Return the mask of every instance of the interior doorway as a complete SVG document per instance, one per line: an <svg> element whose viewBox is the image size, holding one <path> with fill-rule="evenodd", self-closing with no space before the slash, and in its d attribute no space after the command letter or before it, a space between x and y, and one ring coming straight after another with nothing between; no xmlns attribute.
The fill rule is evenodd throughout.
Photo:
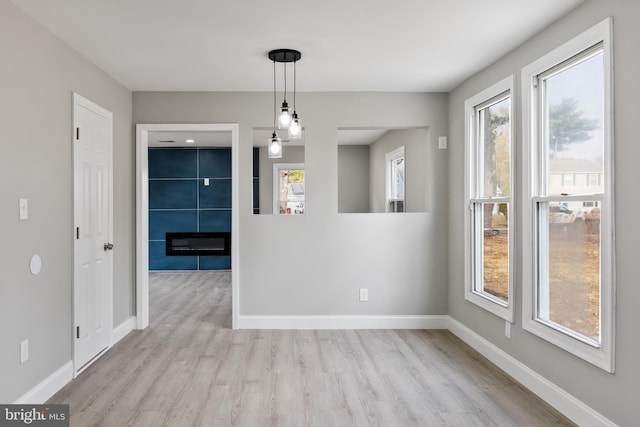
<svg viewBox="0 0 640 427"><path fill-rule="evenodd" d="M138 329L145 329L149 324L149 178L149 147L155 133L230 133L231 149L231 257L232 328L237 328L239 309L238 276L239 255L239 220L239 187L238 124L136 124L136 147L137 169L136 173L137 193L136 220L137 227L136 244L137 265L136 292L136 320ZM192 144L185 141L186 137L179 144Z"/></svg>

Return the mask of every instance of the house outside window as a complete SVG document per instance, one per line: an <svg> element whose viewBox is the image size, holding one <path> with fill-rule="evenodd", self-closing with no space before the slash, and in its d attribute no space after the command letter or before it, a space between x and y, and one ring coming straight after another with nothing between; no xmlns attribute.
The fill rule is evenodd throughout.
<svg viewBox="0 0 640 427"><path fill-rule="evenodd" d="M278 163L273 166L273 173L274 215L300 215L305 213L305 173L304 164L300 163Z"/></svg>

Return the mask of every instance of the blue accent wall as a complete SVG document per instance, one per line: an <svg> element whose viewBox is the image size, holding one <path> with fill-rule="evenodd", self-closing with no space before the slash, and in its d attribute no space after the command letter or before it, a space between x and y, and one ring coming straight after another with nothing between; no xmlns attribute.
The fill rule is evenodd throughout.
<svg viewBox="0 0 640 427"><path fill-rule="evenodd" d="M167 232L231 232L231 148L201 148L149 148L149 270L226 270L231 268L231 256L166 256L166 246L165 237ZM205 178L209 178L209 185L205 185Z"/></svg>

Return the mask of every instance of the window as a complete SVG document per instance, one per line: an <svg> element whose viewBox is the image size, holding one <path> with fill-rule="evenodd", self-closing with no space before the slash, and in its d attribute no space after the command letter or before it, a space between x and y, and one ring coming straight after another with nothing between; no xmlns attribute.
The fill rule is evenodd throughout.
<svg viewBox="0 0 640 427"><path fill-rule="evenodd" d="M468 207L465 224L465 298L508 321L513 321L513 238L514 232L512 193L513 184L512 175L512 107L513 77L511 76L465 101L466 122L466 185L465 190Z"/></svg>
<svg viewBox="0 0 640 427"><path fill-rule="evenodd" d="M524 132L525 151L524 164L525 169L523 205L523 328L604 369L613 372L613 306L614 284L612 268L613 263L612 168L610 23L608 19L523 69L522 78L526 122ZM587 186L573 187L576 183L573 177L576 169L587 170L591 173L584 181ZM561 187L552 178L552 172L564 174Z"/></svg>
<svg viewBox="0 0 640 427"><path fill-rule="evenodd" d="M404 145L385 155L386 167L386 212L405 212L405 154Z"/></svg>
<svg viewBox="0 0 640 427"><path fill-rule="evenodd" d="M304 214L305 208L305 173L304 164L300 163L282 163L273 165L274 175L273 180L274 186L273 190L274 198L274 215L299 215Z"/></svg>

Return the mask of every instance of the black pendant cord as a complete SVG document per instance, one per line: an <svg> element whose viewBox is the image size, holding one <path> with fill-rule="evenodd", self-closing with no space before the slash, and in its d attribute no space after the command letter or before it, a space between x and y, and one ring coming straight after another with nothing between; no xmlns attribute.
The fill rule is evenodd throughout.
<svg viewBox="0 0 640 427"><path fill-rule="evenodd" d="M284 72L284 103L286 103L287 89L287 71L286 62L283 62Z"/></svg>
<svg viewBox="0 0 640 427"><path fill-rule="evenodd" d="M296 68L296 62L298 61L294 61L294 81L293 100L293 106L294 114L296 111L296 81L297 77Z"/></svg>
<svg viewBox="0 0 640 427"><path fill-rule="evenodd" d="M273 133L275 134L275 130L277 125L277 116L276 111L277 111L276 90L276 62L274 59L273 64L273 118L274 116L273 123L273 129L274 129Z"/></svg>

